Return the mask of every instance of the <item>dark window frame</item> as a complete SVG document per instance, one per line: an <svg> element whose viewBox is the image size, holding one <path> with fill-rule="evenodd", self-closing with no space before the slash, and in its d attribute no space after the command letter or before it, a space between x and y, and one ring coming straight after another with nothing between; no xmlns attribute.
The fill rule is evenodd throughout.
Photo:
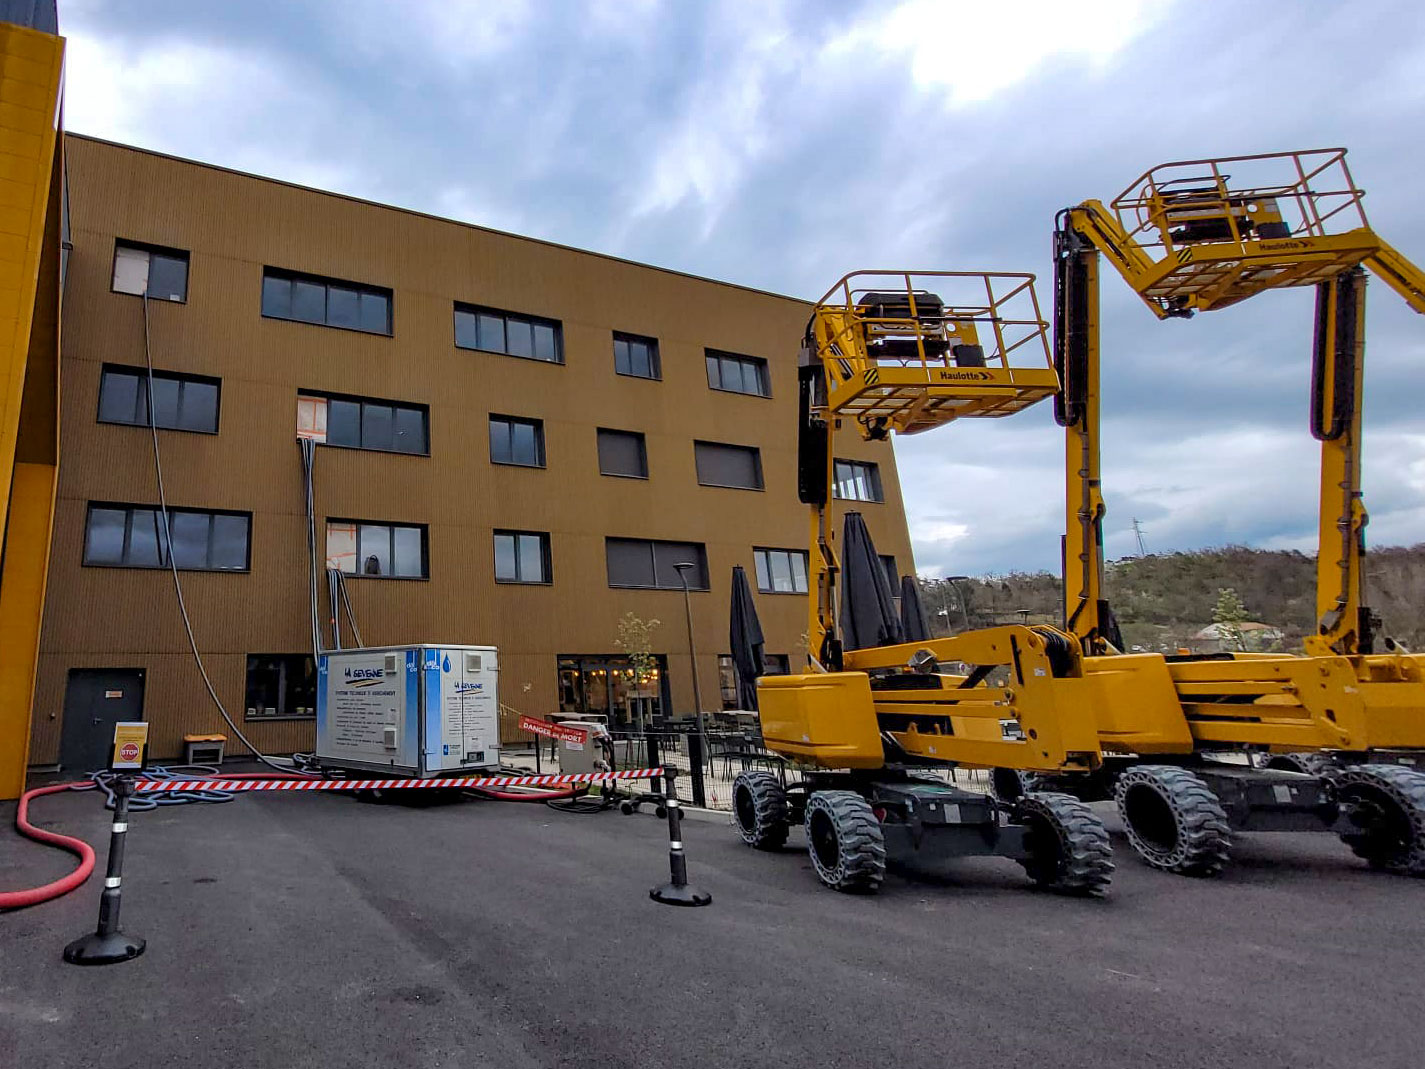
<svg viewBox="0 0 1425 1069"><path fill-rule="evenodd" d="M690 592L709 592L711 588L706 547L706 543L663 539L634 538L619 536L605 536L606 578L608 570L609 547L612 543L645 545L649 547L649 560L654 580L653 584L631 583L616 583L608 577L608 586L612 589L634 589L682 591L681 581L659 584L658 576L657 546L693 546L698 556L699 574L689 581L688 588Z"/></svg>
<svg viewBox="0 0 1425 1069"><path fill-rule="evenodd" d="M889 587L893 597L899 600L901 578L898 572L896 557L892 554L878 554L878 559L887 578Z"/></svg>
<svg viewBox="0 0 1425 1069"><path fill-rule="evenodd" d="M260 291L260 309L262 318L349 331L372 336L394 337L394 292L391 288L268 265L264 265L262 275L262 287ZM319 320L300 317L291 314L283 315L268 311L266 299L267 283L269 279L320 286L324 288L323 305L323 318ZM358 319L360 295L382 296L386 302L385 329L379 330L331 322L330 297L332 287L354 291L358 297Z"/></svg>
<svg viewBox="0 0 1425 1069"><path fill-rule="evenodd" d="M782 596L807 596L810 591L811 573L809 552L805 550L776 547L754 546L754 576L758 593ZM768 578L767 586L762 583L763 570L759 557L771 554L780 554L788 557L788 569L792 579L793 590L777 590L774 585L770 556L767 557L765 571ZM795 590L796 572L791 568L790 558L794 556L800 556L803 566L802 577L807 589Z"/></svg>
<svg viewBox="0 0 1425 1069"><path fill-rule="evenodd" d="M110 419L103 418L104 386L109 375L128 375L138 379L135 403L135 417L138 413L138 401L141 396L146 407L148 403L148 389L145 381L149 373L148 368L106 362L102 364L96 410L96 422L114 426L126 426L147 429L153 425L151 413L146 421ZM222 392L222 380L218 377L165 370L154 368L153 379L164 381L177 381L180 385L180 408L181 412L183 387L189 383L213 386L218 391L214 409L214 428L210 430L166 424L159 425L157 429L209 435L217 435L221 428Z"/></svg>
<svg viewBox="0 0 1425 1069"><path fill-rule="evenodd" d="M885 503L884 490L880 475L878 462L837 457L833 459L833 474L832 485L833 499L871 503ZM845 497L838 492L838 487L843 480L837 477L837 468L841 464L864 470L867 476L866 481L874 496L868 497Z"/></svg>
<svg viewBox="0 0 1425 1069"><path fill-rule="evenodd" d="M116 289L114 285L114 277L120 249L146 252L150 255L149 270L151 280L152 266L152 256L157 255L184 263L184 279L182 296L178 299L149 295L149 300L158 300L173 304L186 304L191 280L191 251L152 243L116 237L111 262L110 280L111 284L110 292L117 295L139 297L144 295Z"/></svg>
<svg viewBox="0 0 1425 1069"><path fill-rule="evenodd" d="M379 452L397 455L423 457L431 457L430 428L430 410L426 404L316 390L298 389L298 400L305 398L319 399L362 405L362 412L358 419L358 435L364 433L364 409L366 405L387 407L393 409L393 420L396 409L416 412L421 415L425 442L423 451L418 452L363 444L351 445L322 440L316 444L333 448ZM328 408L328 437L330 434L330 408Z"/></svg>
<svg viewBox="0 0 1425 1069"><path fill-rule="evenodd" d="M650 478L646 438L645 432L603 427L597 427L596 432L596 458L601 476L632 479L646 481ZM599 435L619 435L636 438L639 449L642 470L642 474L633 474L604 470L602 456L599 450Z"/></svg>
<svg viewBox="0 0 1425 1069"><path fill-rule="evenodd" d="M501 578L497 571L493 572L497 584L529 586L553 586L551 537L550 532L497 528L492 531L492 550L500 537L511 537L515 539L514 556L517 573L520 567L519 537L533 537L538 539L541 559L542 579L536 580L521 578ZM495 550L495 560L498 561L498 551Z"/></svg>
<svg viewBox="0 0 1425 1069"><path fill-rule="evenodd" d="M312 653L263 653L246 655L244 698L244 720L251 723L282 721L310 721L316 718L316 670L313 662L312 671L313 684L310 713L279 712L274 714L250 714L246 711L254 706L249 700L252 695L252 677L255 667L271 670L270 666L259 663L255 666L254 662L269 662L279 660L289 662L301 660L312 664ZM287 692L279 693L279 709L286 704ZM291 664L284 664L277 669L284 678ZM285 682L289 691L295 687L289 679Z"/></svg>
<svg viewBox="0 0 1425 1069"><path fill-rule="evenodd" d="M700 486L741 490L765 491L765 477L759 447L729 443L695 439L693 443L695 456L695 475ZM738 483L709 482L704 481L698 465L698 447L707 447L737 451L750 454L756 478L756 485L749 485Z"/></svg>
<svg viewBox="0 0 1425 1069"><path fill-rule="evenodd" d="M661 355L657 338L621 331L613 331L612 335L616 374L625 377L650 381L662 381ZM632 370L625 371L619 369L618 345L621 341L626 346L630 343L644 344L647 348L649 357L650 375L642 375ZM628 366L632 367L631 358Z"/></svg>
<svg viewBox="0 0 1425 1069"><path fill-rule="evenodd" d="M515 460L496 460L493 449L490 452L490 463L494 465L539 470L547 470L547 454L543 420L538 418L517 416L501 413L489 413L487 424L487 444L489 440L489 432L493 430L494 424L500 422L510 425L518 424L533 427L537 458L537 463L528 464ZM514 456L513 431L510 435L510 453Z"/></svg>
<svg viewBox="0 0 1425 1069"><path fill-rule="evenodd" d="M765 358L713 348L705 348L705 366L707 373L709 388L720 392L771 399L773 395L772 391L769 362ZM731 361L745 366L750 365L756 368L760 387L759 391L748 391L723 387L722 362ZM714 382L709 364L716 359L718 363L718 382Z"/></svg>
<svg viewBox="0 0 1425 1069"><path fill-rule="evenodd" d="M82 567L135 569L140 570L170 570L167 548L171 553L172 534L171 529L160 539L157 534L157 525L163 511L157 504L92 500L87 502L81 553ZM96 510L125 512L121 558L131 555L135 512L153 513L155 522L156 563L134 563L129 560L109 561L91 560L89 554L90 534L93 514ZM252 526L253 515L250 511L185 507L168 507L167 512L171 526L174 516L187 515L204 516L208 518L206 558L212 560L216 516L240 517L246 521L246 541L243 567L236 568L178 564L178 571L207 572L230 574L250 574L252 557Z"/></svg>
<svg viewBox="0 0 1425 1069"><path fill-rule="evenodd" d="M429 528L427 524L356 518L345 516L327 516L324 531L328 532L331 524L352 524L356 526L357 571L341 573L347 577L364 579L426 582L430 580ZM361 527L384 527L390 529L390 558L394 562L395 552L395 532L399 529L413 529L419 531L421 538L420 545L421 575L371 574L365 572L360 557ZM329 536L324 542L324 548L329 540Z"/></svg>
<svg viewBox="0 0 1425 1069"><path fill-rule="evenodd" d="M453 306L452 327L455 347L466 351L485 352L555 366L565 366L565 356L562 321L551 317L456 301ZM487 348L480 344L478 320L481 316L502 319L501 335L504 340L503 348ZM531 329L531 354L510 352L508 341L510 321L529 325ZM533 331L538 325L552 329L553 339L554 359L547 359L534 354ZM460 340L459 318L462 314L474 316L476 321L475 345L463 344Z"/></svg>

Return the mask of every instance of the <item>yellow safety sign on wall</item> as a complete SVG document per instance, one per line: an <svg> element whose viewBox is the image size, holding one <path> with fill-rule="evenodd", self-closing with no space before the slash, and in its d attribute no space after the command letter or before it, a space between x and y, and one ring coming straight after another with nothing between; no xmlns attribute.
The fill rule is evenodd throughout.
<svg viewBox="0 0 1425 1069"><path fill-rule="evenodd" d="M115 724L113 753L110 767L115 770L142 769L149 725L145 722L119 722Z"/></svg>

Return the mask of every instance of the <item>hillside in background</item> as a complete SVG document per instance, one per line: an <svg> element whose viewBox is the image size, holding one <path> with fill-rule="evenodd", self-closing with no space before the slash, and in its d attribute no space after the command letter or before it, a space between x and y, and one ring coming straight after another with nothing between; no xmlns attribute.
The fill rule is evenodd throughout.
<svg viewBox="0 0 1425 1069"><path fill-rule="evenodd" d="M1299 552L1232 547L1130 558L1107 563L1105 592L1119 619L1126 644L1152 650L1186 647L1197 632L1210 624L1219 589L1235 588L1251 620L1270 625L1284 633L1280 646L1286 650L1299 648L1302 637L1314 628L1315 558ZM973 627L1020 621L1061 623L1062 585L1059 577L1042 572L976 577L951 583L943 580L923 580L925 606L938 632L962 630L967 620ZM1409 547L1372 548L1366 560L1368 604L1384 618L1383 631L1417 650L1425 650L1425 543Z"/></svg>

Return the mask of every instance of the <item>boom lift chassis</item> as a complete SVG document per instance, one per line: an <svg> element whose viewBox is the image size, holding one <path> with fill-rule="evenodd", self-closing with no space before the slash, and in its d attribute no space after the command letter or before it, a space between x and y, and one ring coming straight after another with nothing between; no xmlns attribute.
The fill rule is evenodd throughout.
<svg viewBox="0 0 1425 1069"><path fill-rule="evenodd" d="M846 276L815 306L800 359L799 494L812 513L807 673L759 679L758 692L765 743L804 770L803 779L787 787L769 772L743 772L734 785L734 815L744 841L757 848L779 849L793 825L805 825L811 861L824 884L842 891L876 891L890 862L991 854L1017 860L1037 884L1072 893L1101 894L1113 869L1106 830L1086 805L1063 793L1029 792L1011 801L962 790L927 773L961 764L1055 772L1096 770L1100 754L1078 639L1055 628L1001 627L952 638L843 651L837 630L839 560L829 507L835 469L831 444L838 430L854 428L865 441L926 430L960 418L1006 416L1056 394L1059 381L1049 362L1047 333L1028 274L862 272ZM943 662L968 665L964 675L941 671ZM1034 367L1017 362L1031 354L1043 361ZM1008 737L1000 722L1013 721L1019 729Z"/></svg>
<svg viewBox="0 0 1425 1069"><path fill-rule="evenodd" d="M1416 310L1425 314L1425 275L1371 230L1341 149L1167 163L1142 175L1108 206L1091 200L1061 213L1055 233L1055 366L1064 382L1055 413L1066 434L1065 620L1085 651L1084 674L1125 670L1145 659L1165 664L1177 709L1160 706L1160 715L1120 705L1100 708L1099 735L1106 759L1090 776L1046 780L1083 798L1115 796L1132 844L1149 865L1184 874L1214 874L1228 861L1231 830L1332 830L1374 867L1425 876L1425 774L1410 766L1425 761L1425 656L1408 653L1387 637L1376 651L1378 622L1363 597L1366 513L1361 496L1360 449L1365 270L1382 279ZM1229 306L1270 288L1311 285L1318 289L1310 425L1322 448L1316 634L1307 637L1303 656L1238 653L1200 657L1127 656L1103 590L1103 503L1099 475L1099 380L1098 265L1106 258L1161 319ZM1019 777L1000 773L1006 795L1014 795Z"/></svg>

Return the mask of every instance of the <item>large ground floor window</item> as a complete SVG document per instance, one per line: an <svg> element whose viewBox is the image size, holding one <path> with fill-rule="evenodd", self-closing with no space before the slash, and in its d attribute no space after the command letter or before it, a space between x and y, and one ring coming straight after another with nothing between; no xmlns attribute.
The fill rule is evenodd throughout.
<svg viewBox="0 0 1425 1069"><path fill-rule="evenodd" d="M247 658L246 681L246 720L315 717L317 680L313 657L309 654L249 654Z"/></svg>
<svg viewBox="0 0 1425 1069"><path fill-rule="evenodd" d="M604 716L610 728L636 728L641 721L646 726L663 721L670 706L666 655L655 655L656 665L651 679L641 686L636 683L631 662L623 655L571 655L558 657L560 712L572 714L594 714Z"/></svg>

